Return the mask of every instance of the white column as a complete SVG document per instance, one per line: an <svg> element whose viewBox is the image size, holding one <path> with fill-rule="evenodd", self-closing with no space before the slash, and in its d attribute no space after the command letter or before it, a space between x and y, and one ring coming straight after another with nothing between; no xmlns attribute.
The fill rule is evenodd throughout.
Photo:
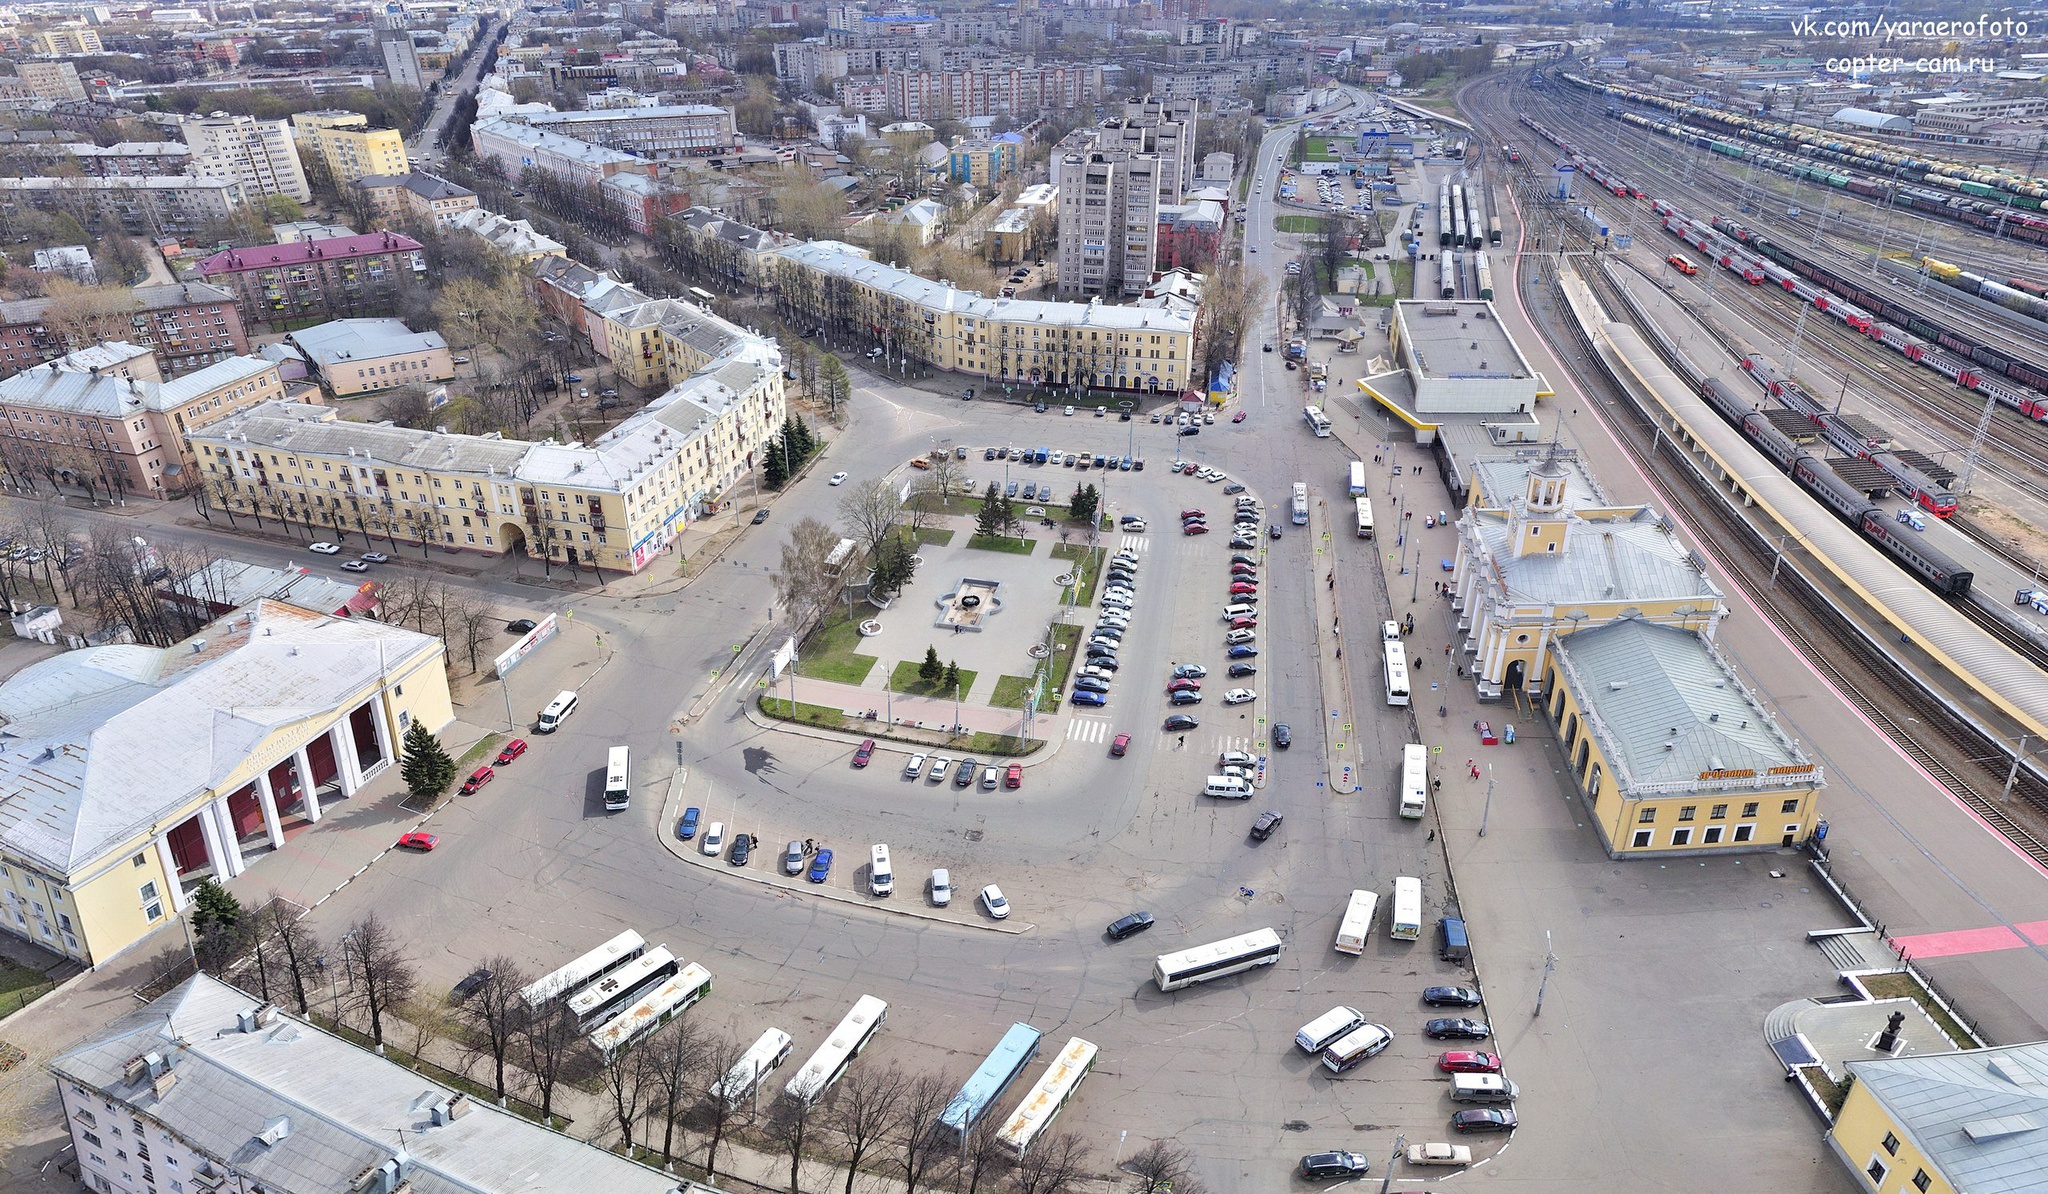
<svg viewBox="0 0 2048 1194"><path fill-rule="evenodd" d="M185 911L187 902L184 890L180 881L177 863L168 842L168 833L158 835L155 841L159 861L167 881L173 908L177 914Z"/></svg>
<svg viewBox="0 0 2048 1194"><path fill-rule="evenodd" d="M310 761L307 750L302 746L294 754L294 765L303 797L305 810L309 821L317 824L321 815L319 801L315 787Z"/></svg>
<svg viewBox="0 0 2048 1194"><path fill-rule="evenodd" d="M246 865L241 855L233 818L229 806L229 797L222 796L210 804L219 829L222 848L231 868L226 878L236 876L247 870Z"/></svg>
<svg viewBox="0 0 2048 1194"><path fill-rule="evenodd" d="M217 878L223 880L233 877L224 849L220 827L213 814L213 804L202 806L197 815L209 863Z"/></svg>
<svg viewBox="0 0 2048 1194"><path fill-rule="evenodd" d="M398 752L393 745L394 739L389 718L388 695L381 691L371 702L372 723L381 757L386 763L396 761Z"/></svg>
<svg viewBox="0 0 2048 1194"><path fill-rule="evenodd" d="M334 739L334 747L339 767L339 773L344 796L353 796L361 787L363 780L356 754L352 728L348 717L344 716L331 732Z"/></svg>
<svg viewBox="0 0 2048 1194"><path fill-rule="evenodd" d="M272 848L281 850L285 842L273 789L266 768L258 774L256 785L257 795Z"/></svg>

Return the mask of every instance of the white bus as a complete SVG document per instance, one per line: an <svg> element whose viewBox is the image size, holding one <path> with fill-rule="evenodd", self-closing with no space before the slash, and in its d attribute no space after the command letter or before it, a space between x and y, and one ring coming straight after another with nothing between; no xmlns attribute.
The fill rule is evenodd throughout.
<svg viewBox="0 0 2048 1194"><path fill-rule="evenodd" d="M624 745L610 748L604 790L604 806L607 811L622 811L630 805L630 750Z"/></svg>
<svg viewBox="0 0 2048 1194"><path fill-rule="evenodd" d="M887 1002L870 995L863 995L785 1087L787 1097L807 1105L812 1104L842 1076L850 1063L862 1050L887 1019Z"/></svg>
<svg viewBox="0 0 2048 1194"><path fill-rule="evenodd" d="M1349 493L1355 497L1363 495L1367 492L1367 486L1364 462L1354 460L1349 463Z"/></svg>
<svg viewBox="0 0 2048 1194"><path fill-rule="evenodd" d="M1404 748L1402 770L1398 795L1400 817L1417 820L1425 815L1428 787L1427 766L1427 748L1420 744L1406 744Z"/></svg>
<svg viewBox="0 0 2048 1194"><path fill-rule="evenodd" d="M1376 892L1368 889L1356 889L1352 893L1334 942L1335 951L1351 955L1362 955L1376 916L1378 897Z"/></svg>
<svg viewBox="0 0 2048 1194"><path fill-rule="evenodd" d="M1419 939L1422 919L1422 893L1420 880L1412 877L1397 877L1394 882L1393 907L1390 935L1397 940L1413 941Z"/></svg>
<svg viewBox="0 0 2048 1194"><path fill-rule="evenodd" d="M1356 499L1357 538L1369 540L1374 539L1374 524L1372 507L1370 498L1361 496Z"/></svg>
<svg viewBox="0 0 2048 1194"><path fill-rule="evenodd" d="M627 1009L617 1015L590 1034L591 1042L608 1061L622 1051L655 1031L690 1007L712 989L712 974L700 965L692 962Z"/></svg>
<svg viewBox="0 0 2048 1194"><path fill-rule="evenodd" d="M1097 1045L1077 1037L1069 1040L1062 1048L1046 1073L998 1133L998 1139L1020 1160L1032 1143L1045 1131L1078 1088L1092 1066L1098 1051Z"/></svg>
<svg viewBox="0 0 2048 1194"><path fill-rule="evenodd" d="M639 933L627 929L609 941L522 989L521 997L529 1009L537 1010L546 1004L630 962L645 952L646 944Z"/></svg>
<svg viewBox="0 0 2048 1194"><path fill-rule="evenodd" d="M1309 507L1308 488L1305 482L1294 482L1292 489L1291 520L1294 525L1307 525L1309 518Z"/></svg>
<svg viewBox="0 0 2048 1194"><path fill-rule="evenodd" d="M1387 705L1404 707L1410 705L1410 687L1404 645L1397 641L1384 642L1385 691Z"/></svg>
<svg viewBox="0 0 2048 1194"><path fill-rule="evenodd" d="M1155 981L1162 992L1170 992L1195 984L1275 963L1282 949L1282 941L1272 928L1264 928L1241 936L1158 957L1155 966Z"/></svg>
<svg viewBox="0 0 2048 1194"><path fill-rule="evenodd" d="M727 1107L735 1107L754 1095L762 1080L786 1059L792 1048L792 1037L781 1029L768 1028L725 1075L714 1086L713 1093L724 1101Z"/></svg>
<svg viewBox="0 0 2048 1194"><path fill-rule="evenodd" d="M575 1016L578 1029L588 1029L604 1022L655 984L672 975L680 968L680 962L666 946L657 946L570 995L567 1008Z"/></svg>
<svg viewBox="0 0 2048 1194"><path fill-rule="evenodd" d="M1328 438L1331 434L1331 422L1319 406L1310 405L1305 407L1304 416L1314 435L1319 438Z"/></svg>

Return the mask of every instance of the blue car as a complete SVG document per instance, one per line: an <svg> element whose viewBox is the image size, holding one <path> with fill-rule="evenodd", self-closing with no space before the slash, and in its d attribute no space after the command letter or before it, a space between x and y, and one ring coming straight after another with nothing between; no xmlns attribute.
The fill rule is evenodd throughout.
<svg viewBox="0 0 2048 1194"><path fill-rule="evenodd" d="M1098 707L1107 706L1108 698L1106 694L1082 690L1073 693L1070 698L1071 702L1076 705Z"/></svg>
<svg viewBox="0 0 2048 1194"><path fill-rule="evenodd" d="M815 854L807 875L809 881L815 883L823 883L827 881L833 860L833 851L828 848L819 848Z"/></svg>
<svg viewBox="0 0 2048 1194"><path fill-rule="evenodd" d="M1238 659L1258 656L1258 651L1255 647L1248 644L1237 644L1229 647L1226 653L1227 658Z"/></svg>
<svg viewBox="0 0 2048 1194"><path fill-rule="evenodd" d="M680 818L676 830L679 840L690 840L696 836L698 829L700 817L700 809L696 807L688 807Z"/></svg>

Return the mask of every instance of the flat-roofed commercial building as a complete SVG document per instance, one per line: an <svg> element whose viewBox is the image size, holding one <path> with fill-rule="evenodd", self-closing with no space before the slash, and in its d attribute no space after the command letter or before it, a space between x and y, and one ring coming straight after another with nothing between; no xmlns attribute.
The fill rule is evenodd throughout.
<svg viewBox="0 0 2048 1194"><path fill-rule="evenodd" d="M537 169L580 186L595 186L611 175L626 171L649 172L655 165L625 152L525 124L524 117L492 120L478 120L471 128L476 154L496 162L508 178L517 181L527 169Z"/></svg>
<svg viewBox="0 0 2048 1194"><path fill-rule="evenodd" d="M449 348L439 331L415 332L396 318L357 318L337 320L289 333L284 340L300 350L330 394L341 397L374 392L410 384L427 384L452 379L455 373Z"/></svg>
<svg viewBox="0 0 2048 1194"><path fill-rule="evenodd" d="M535 128L655 160L719 154L739 144L732 110L708 105L666 105L555 113L533 113L516 118Z"/></svg>

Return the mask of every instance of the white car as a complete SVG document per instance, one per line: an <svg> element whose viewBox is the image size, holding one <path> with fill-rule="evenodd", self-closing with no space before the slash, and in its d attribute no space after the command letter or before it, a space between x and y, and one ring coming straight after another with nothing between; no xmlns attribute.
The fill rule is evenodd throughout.
<svg viewBox="0 0 2048 1194"><path fill-rule="evenodd" d="M699 847L704 855L715 857L721 853L724 846L725 826L723 822L712 821L705 830Z"/></svg>
<svg viewBox="0 0 2048 1194"><path fill-rule="evenodd" d="M953 764L949 758L942 756L936 756L931 761L928 772L928 779L932 782L942 782L950 772Z"/></svg>
<svg viewBox="0 0 2048 1194"><path fill-rule="evenodd" d="M1010 912L1010 907L1005 896L997 885L991 884L983 888L979 894L979 898L989 915L995 919L1006 919Z"/></svg>
<svg viewBox="0 0 2048 1194"><path fill-rule="evenodd" d="M1226 766L1233 766L1250 767L1256 764L1255 757L1245 752L1232 750L1223 752L1220 757L1220 764Z"/></svg>
<svg viewBox="0 0 2048 1194"><path fill-rule="evenodd" d="M1121 529L1127 532L1134 533L1142 533L1147 530L1148 524L1142 519L1134 519L1122 525Z"/></svg>
<svg viewBox="0 0 2048 1194"><path fill-rule="evenodd" d="M341 553L342 548L332 543L324 542L316 542L309 545L309 550L324 555L337 555Z"/></svg>
<svg viewBox="0 0 2048 1194"><path fill-rule="evenodd" d="M1236 645L1255 641L1255 631L1248 629L1236 629L1228 632L1225 637L1226 645Z"/></svg>
<svg viewBox="0 0 2048 1194"><path fill-rule="evenodd" d="M1255 691L1244 688L1235 688L1227 691L1222 697L1224 705L1233 705L1249 703L1255 700L1257 695Z"/></svg>
<svg viewBox="0 0 2048 1194"><path fill-rule="evenodd" d="M848 474L842 471L833 474L829 480L830 486L838 486L844 483L848 479Z"/></svg>
<svg viewBox="0 0 2048 1194"><path fill-rule="evenodd" d="M1071 405L1066 405L1063 409L1063 416L1073 416L1076 412L1075 406Z"/></svg>
<svg viewBox="0 0 2048 1194"><path fill-rule="evenodd" d="M903 778L910 779L916 779L923 771L928 757L922 753L917 753L912 755L905 765L903 772Z"/></svg>
<svg viewBox="0 0 2048 1194"><path fill-rule="evenodd" d="M931 899L934 906L945 907L949 905L953 889L950 879L950 874L948 868L934 868L930 882Z"/></svg>

